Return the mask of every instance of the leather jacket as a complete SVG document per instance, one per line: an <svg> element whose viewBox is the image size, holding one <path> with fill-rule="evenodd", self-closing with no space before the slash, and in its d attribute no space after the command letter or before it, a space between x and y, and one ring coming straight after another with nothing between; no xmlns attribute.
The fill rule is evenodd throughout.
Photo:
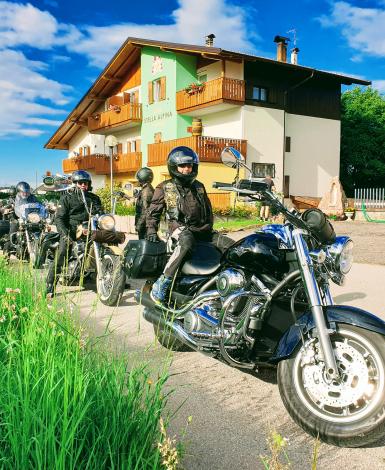
<svg viewBox="0 0 385 470"><path fill-rule="evenodd" d="M156 187L148 213L147 220L147 234L153 234L157 232L163 211L166 211L166 219L169 224L170 233L180 226L185 226L190 230L194 232L211 232L213 228L213 216L211 204L206 192L204 185L198 181L194 181L190 186L182 186L175 178L161 183Z"/></svg>

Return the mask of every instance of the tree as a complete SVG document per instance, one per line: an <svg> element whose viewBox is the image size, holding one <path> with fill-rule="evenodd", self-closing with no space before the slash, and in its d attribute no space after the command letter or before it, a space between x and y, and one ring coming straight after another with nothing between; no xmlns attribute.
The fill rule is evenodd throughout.
<svg viewBox="0 0 385 470"><path fill-rule="evenodd" d="M354 188L371 187L385 187L385 99L379 92L369 87L363 90L359 87L342 93L341 112L341 159L340 178L345 191L348 196L353 196Z"/></svg>

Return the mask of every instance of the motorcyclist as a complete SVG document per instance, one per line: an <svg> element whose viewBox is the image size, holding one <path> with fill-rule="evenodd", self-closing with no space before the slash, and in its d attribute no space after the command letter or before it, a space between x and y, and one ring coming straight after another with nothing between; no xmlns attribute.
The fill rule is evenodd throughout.
<svg viewBox="0 0 385 470"><path fill-rule="evenodd" d="M154 188L151 184L153 180L154 176L153 171L147 167L143 167L137 171L136 175L135 175L141 187L141 189L136 199L135 208L135 227L138 234L138 239L144 239L146 234L146 219L147 213L151 203L154 192Z"/></svg>
<svg viewBox="0 0 385 470"><path fill-rule="evenodd" d="M174 250L166 265L163 273L154 284L151 293L152 299L157 302L163 302L171 285L172 281L185 257L191 253L196 241L210 241L221 250L225 249L233 243L231 239L213 231L213 216L212 207L203 184L196 180L198 172L199 160L198 155L190 147L180 146L173 149L169 154L167 160L168 169L171 179L161 183L156 187L147 218L147 233L146 240L155 241L159 240L157 233L161 216L165 209L169 226L169 232L176 245Z"/></svg>
<svg viewBox="0 0 385 470"><path fill-rule="evenodd" d="M11 207L13 203L13 220L10 221L9 239L6 243L4 247L4 253L8 259L13 251L11 240L12 234L18 231L18 221L14 219L19 219L23 214L23 207L27 204L31 204L39 202L37 198L32 194L30 185L26 181L21 181L16 185L15 192L15 199L9 201L8 207Z"/></svg>
<svg viewBox="0 0 385 470"><path fill-rule="evenodd" d="M73 172L71 177L74 187L62 195L58 204L55 222L58 231L60 235L60 241L58 249L56 263L51 264L47 277L46 293L50 295L54 294L55 287L60 273L72 247L72 242L76 240L76 234L78 226L89 220L89 215L103 212L102 204L100 198L95 194L91 192L92 187L91 185L92 181L89 173L83 170L78 170ZM83 192L87 205L86 207L83 200L82 193ZM87 235L87 230L83 229L83 234Z"/></svg>

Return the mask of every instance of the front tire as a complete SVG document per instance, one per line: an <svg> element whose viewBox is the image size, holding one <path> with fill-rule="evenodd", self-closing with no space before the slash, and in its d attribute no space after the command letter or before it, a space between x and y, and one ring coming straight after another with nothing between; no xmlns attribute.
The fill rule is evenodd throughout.
<svg viewBox="0 0 385 470"><path fill-rule="evenodd" d="M309 340L291 358L280 363L278 369L278 381L279 389L284 405L295 422L311 435L336 446L361 447L377 441L385 435L385 342L384 337L376 333L349 325L340 325L336 334L331 337L341 378L340 382L329 380L324 371L324 363L318 360L318 341ZM313 352L316 359L312 360Z"/></svg>
<svg viewBox="0 0 385 470"><path fill-rule="evenodd" d="M121 256L116 255L109 253L105 253L102 258L101 263L101 270L100 277L98 277L97 290L102 303L108 306L116 306L122 297L125 287L126 276L123 269Z"/></svg>

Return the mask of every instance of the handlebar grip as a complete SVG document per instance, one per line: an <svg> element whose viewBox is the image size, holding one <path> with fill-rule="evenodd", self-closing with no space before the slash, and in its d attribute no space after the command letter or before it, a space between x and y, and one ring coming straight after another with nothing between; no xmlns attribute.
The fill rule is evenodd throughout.
<svg viewBox="0 0 385 470"><path fill-rule="evenodd" d="M213 182L212 185L213 188L227 187L231 187L234 185L231 183L217 182Z"/></svg>

